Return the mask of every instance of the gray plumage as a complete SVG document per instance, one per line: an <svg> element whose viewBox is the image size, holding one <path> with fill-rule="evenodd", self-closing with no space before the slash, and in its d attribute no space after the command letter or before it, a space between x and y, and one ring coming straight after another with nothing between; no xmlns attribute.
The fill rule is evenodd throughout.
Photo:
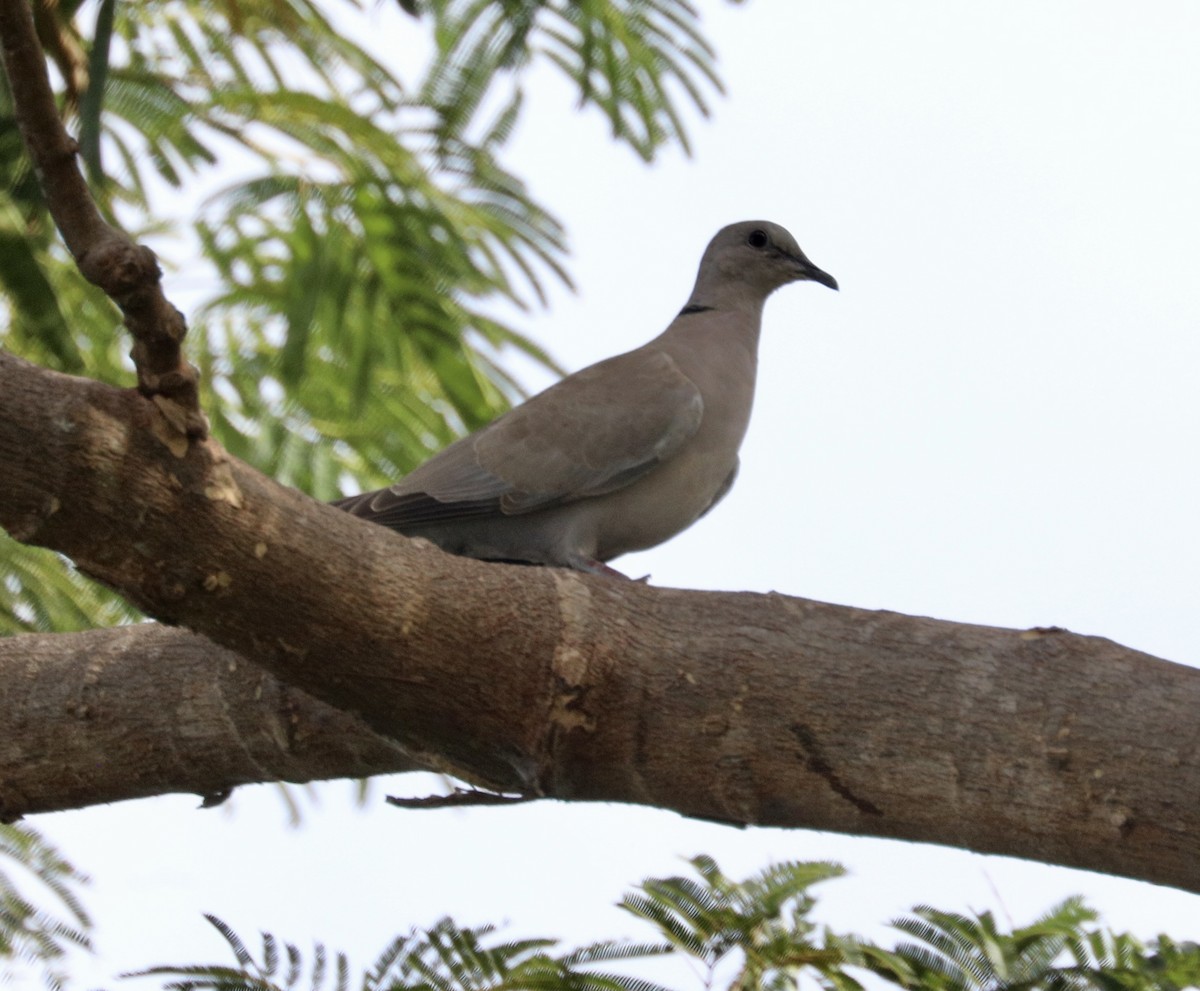
<svg viewBox="0 0 1200 991"><path fill-rule="evenodd" d="M748 221L722 228L706 248L692 294L683 310L661 335L638 349L604 360L568 377L432 457L393 486L340 500L333 505L409 536L425 537L449 552L482 559L566 567L596 573L619 574L603 563L625 553L657 545L691 525L726 494L733 482L753 400L762 309L768 294L790 281L809 280L837 289L836 280L810 263L786 229L766 221Z"/></svg>

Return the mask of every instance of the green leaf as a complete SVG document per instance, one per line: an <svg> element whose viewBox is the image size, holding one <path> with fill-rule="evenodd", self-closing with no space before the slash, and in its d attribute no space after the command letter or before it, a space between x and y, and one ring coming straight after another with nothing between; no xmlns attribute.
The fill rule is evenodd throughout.
<svg viewBox="0 0 1200 991"><path fill-rule="evenodd" d="M101 114L108 71L113 33L116 0L100 0L88 61L88 85L82 99L80 110L80 150L92 183L100 183L104 179L101 158Z"/></svg>
<svg viewBox="0 0 1200 991"><path fill-rule="evenodd" d="M31 632L70 632L134 621L140 614L113 593L83 577L65 558L44 549L24 546L0 533L0 635Z"/></svg>
<svg viewBox="0 0 1200 991"><path fill-rule="evenodd" d="M63 978L57 967L70 948L90 949L90 920L75 891L88 880L35 832L22 826L0 824L0 960L19 961L40 969L44 986L51 990L62 986ZM31 901L27 893L31 886L39 890L38 901ZM6 863L18 868L18 880L14 878L5 867ZM37 883L33 886L19 881L21 875ZM50 896L53 908L45 907L46 895ZM0 980L13 975L2 972Z"/></svg>

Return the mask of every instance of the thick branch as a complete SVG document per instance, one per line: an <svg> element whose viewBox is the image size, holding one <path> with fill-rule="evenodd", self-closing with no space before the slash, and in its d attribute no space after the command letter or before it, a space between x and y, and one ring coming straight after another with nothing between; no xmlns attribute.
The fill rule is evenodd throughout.
<svg viewBox="0 0 1200 991"><path fill-rule="evenodd" d="M269 481L205 442L176 460L152 434L149 404L137 394L42 371L0 352L0 461L9 473L0 493L0 522L18 538L58 549L160 619L189 626L393 738L419 759L500 790L578 799L635 802L728 822L813 827L954 845L1118 873L1200 891L1199 833L1200 673L1100 640L1054 630L1017 632L838 607L780 596L663 590L546 569L519 569L451 557L330 509Z"/></svg>
<svg viewBox="0 0 1200 991"><path fill-rule="evenodd" d="M0 819L167 793L222 794L239 785L280 780L298 782L421 769L396 744L371 732L361 721L274 679L260 668L192 633L151 624L116 629L0 638L0 774Z"/></svg>
<svg viewBox="0 0 1200 991"><path fill-rule="evenodd" d="M160 271L154 253L107 223L99 212L76 162L78 144L66 133L59 116L28 0L0 0L0 42L18 126L37 172L50 212L82 274L106 293L120 308L134 341L132 355L143 394L156 397L167 425L181 438L206 436L208 426L198 404L198 371L183 358L181 346L187 330L183 316L164 298Z"/></svg>

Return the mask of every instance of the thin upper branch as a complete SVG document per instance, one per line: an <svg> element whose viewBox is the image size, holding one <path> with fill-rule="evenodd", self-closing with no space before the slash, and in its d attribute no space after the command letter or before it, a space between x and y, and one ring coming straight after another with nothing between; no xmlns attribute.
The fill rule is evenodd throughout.
<svg viewBox="0 0 1200 991"><path fill-rule="evenodd" d="M0 0L0 43L18 125L33 163L51 214L82 275L108 295L121 310L134 341L132 353L142 394L154 397L169 429L182 437L205 437L208 424L199 406L198 371L184 359L181 348L187 329L183 315L163 296L160 270L154 253L105 221L92 197L77 162L78 144L66 131L59 114L28 0Z"/></svg>

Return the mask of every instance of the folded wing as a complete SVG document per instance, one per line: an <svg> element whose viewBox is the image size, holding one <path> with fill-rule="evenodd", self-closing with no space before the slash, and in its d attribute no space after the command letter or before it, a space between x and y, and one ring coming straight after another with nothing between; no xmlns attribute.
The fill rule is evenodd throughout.
<svg viewBox="0 0 1200 991"><path fill-rule="evenodd" d="M648 347L605 360L561 381L479 431L452 444L391 487L338 501L336 506L401 531L448 521L496 514L519 515L602 495L630 485L673 457L698 430L704 407L698 390L665 353Z"/></svg>

